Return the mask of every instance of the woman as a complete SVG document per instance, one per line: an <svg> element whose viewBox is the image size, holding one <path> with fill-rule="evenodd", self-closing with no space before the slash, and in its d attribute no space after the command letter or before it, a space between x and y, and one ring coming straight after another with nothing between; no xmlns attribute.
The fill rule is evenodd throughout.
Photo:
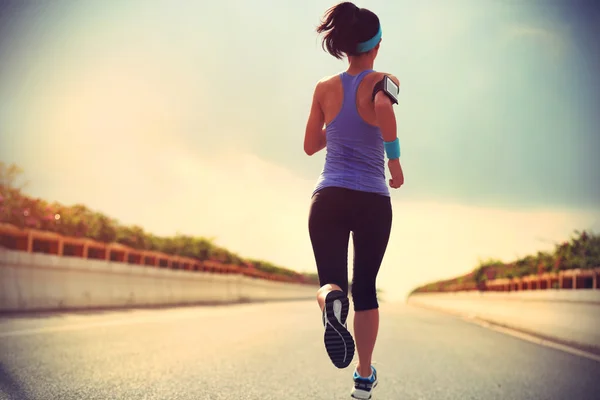
<svg viewBox="0 0 600 400"><path fill-rule="evenodd" d="M324 34L322 47L337 59L348 58L349 66L345 72L323 79L317 83L305 132L304 149L308 156L326 148L326 161L312 196L309 217L309 231L321 285L316 297L323 314L325 347L332 362L339 368L346 368L354 357L355 342L347 327L346 320L349 311L347 258L349 236L351 231L354 248L352 296L355 314L354 323L358 363L353 376L355 383L351 397L370 400L372 389L377 385L377 373L370 363L378 331L379 322L378 303L376 295L376 279L389 239L392 220L391 200L385 177L385 153L391 178L389 182L390 187L397 189L405 182L399 160L400 152L393 106L395 102L394 93L382 89L383 81L390 78L399 87L397 77L372 70L374 62L380 48L381 28L378 17L372 12L347 1L328 9L317 31Z"/></svg>

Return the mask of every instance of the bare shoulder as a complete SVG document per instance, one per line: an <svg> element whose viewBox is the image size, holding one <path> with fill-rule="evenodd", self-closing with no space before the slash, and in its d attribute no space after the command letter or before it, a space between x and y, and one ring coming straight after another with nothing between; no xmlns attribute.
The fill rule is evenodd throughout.
<svg viewBox="0 0 600 400"><path fill-rule="evenodd" d="M373 79L377 81L378 81L384 78L383 77L387 75L388 76L399 86L400 84L399 79L394 75L390 73L384 72L376 72L372 75L376 75L377 76Z"/></svg>
<svg viewBox="0 0 600 400"><path fill-rule="evenodd" d="M364 80L364 86L365 90L370 91L374 88L376 84L382 80L385 76L389 76L399 87L400 85L398 78L391 74L386 72L374 71L366 76Z"/></svg>
<svg viewBox="0 0 600 400"><path fill-rule="evenodd" d="M318 84L326 84L330 82L332 82L336 80L339 80L339 74L335 74L335 75L326 76L319 80Z"/></svg>
<svg viewBox="0 0 600 400"><path fill-rule="evenodd" d="M326 93L330 92L336 88L336 85L340 85L339 75L330 75L332 76L327 76L321 79L316 83L315 88L314 95L319 99L326 95Z"/></svg>
<svg viewBox="0 0 600 400"><path fill-rule="evenodd" d="M317 86L320 90L325 89L326 89L339 82L339 75L330 75L332 76L327 76L321 79L317 82Z"/></svg>

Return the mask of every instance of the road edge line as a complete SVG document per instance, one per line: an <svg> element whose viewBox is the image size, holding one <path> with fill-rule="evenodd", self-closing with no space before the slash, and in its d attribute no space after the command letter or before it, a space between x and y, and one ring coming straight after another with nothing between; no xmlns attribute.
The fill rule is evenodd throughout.
<svg viewBox="0 0 600 400"><path fill-rule="evenodd" d="M516 326L499 322L469 313L445 309L444 308L421 304L414 302L405 303L410 306L421 308L448 315L458 317L466 322L488 329L546 347L551 348L592 360L600 363L600 349L598 348L564 340L524 329Z"/></svg>

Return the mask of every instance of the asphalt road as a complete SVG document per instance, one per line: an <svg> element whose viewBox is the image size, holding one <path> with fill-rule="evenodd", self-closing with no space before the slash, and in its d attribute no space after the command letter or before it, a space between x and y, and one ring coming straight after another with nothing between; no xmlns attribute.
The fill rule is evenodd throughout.
<svg viewBox="0 0 600 400"><path fill-rule="evenodd" d="M473 318L477 318L501 325L506 325L522 331L529 332L580 348L600 354L600 305L580 302L566 301L545 301L510 299L464 297L448 295L430 295L412 296L410 302L463 315Z"/></svg>
<svg viewBox="0 0 600 400"><path fill-rule="evenodd" d="M151 399L172 400L185 399L280 400L349 399L352 369L338 370L330 363L322 343L322 327L317 305L311 302L282 303L93 313L0 318L0 399L86 399ZM381 328L375 355L380 382L373 399L400 400L408 399L457 400L597 399L600 392L600 362L521 340L441 313L403 305L383 304Z"/></svg>

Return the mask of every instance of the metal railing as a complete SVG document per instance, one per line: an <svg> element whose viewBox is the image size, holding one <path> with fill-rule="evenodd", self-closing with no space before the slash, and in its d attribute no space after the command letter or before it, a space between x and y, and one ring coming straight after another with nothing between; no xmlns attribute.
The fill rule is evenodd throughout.
<svg viewBox="0 0 600 400"><path fill-rule="evenodd" d="M255 278L282 282L312 284L303 277L291 277L268 273L259 270L250 265L238 265L225 263L212 259L204 260L152 251L134 249L118 243L104 243L85 238L77 238L64 236L56 233L32 229L22 229L7 223L0 223L0 247L31 253L42 253L65 257L77 257L85 259L102 260L109 262L120 262L147 267L194 271L221 274L239 274Z"/></svg>

